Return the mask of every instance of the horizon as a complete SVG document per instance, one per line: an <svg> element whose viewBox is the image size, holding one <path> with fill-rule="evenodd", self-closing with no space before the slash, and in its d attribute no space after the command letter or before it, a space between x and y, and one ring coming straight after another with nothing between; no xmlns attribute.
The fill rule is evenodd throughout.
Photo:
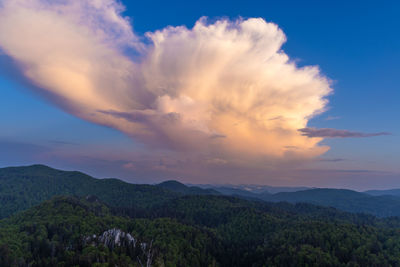
<svg viewBox="0 0 400 267"><path fill-rule="evenodd" d="M0 112L0 167L40 164L64 170L79 171L98 178L114 177L129 183L152 184L174 179L185 184L266 185L276 187L304 187L348 189L358 191L400 189L400 142L398 121L400 92L396 69L400 69L400 38L395 33L400 25L396 10L400 10L400 3L391 0L380 6L375 1L366 1L361 4L338 1L333 4L311 1L304 3L279 3L252 1L245 5L226 1L196 3L151 1L144 3L109 0L52 3L40 0L5 0L0 6Z"/></svg>
<svg viewBox="0 0 400 267"><path fill-rule="evenodd" d="M245 188L241 188L246 186L255 187L267 187L272 188L299 189L295 191L278 191L275 193L284 192L291 192L304 191L314 189L324 189L345 190L356 191L354 192L364 193L368 191L373 191L400 190L400 188L383 188L379 189L375 188L360 190L349 188L322 187L306 186L292 186L260 184L241 184L219 183L195 183L185 182L181 180L177 179L170 179L160 180L156 182L149 183L141 182L136 182L133 180L127 180L117 177L97 177L83 171L72 169L61 169L55 168L51 166L46 165L37 163L37 164L28 165L12 166L0 166L0 169L13 168L19 168L40 166L60 171L71 172L79 172L89 176L95 179L100 179L98 180L107 179L116 179L126 183L132 184L151 185L158 185L165 182L171 182L169 181L177 182L190 187L193 186L210 186L204 188L224 187L228 187L235 188L239 187L243 190L251 192L254 190L248 190ZM265 188L263 188L267 191L269 191ZM275 194L274 192L270 194Z"/></svg>

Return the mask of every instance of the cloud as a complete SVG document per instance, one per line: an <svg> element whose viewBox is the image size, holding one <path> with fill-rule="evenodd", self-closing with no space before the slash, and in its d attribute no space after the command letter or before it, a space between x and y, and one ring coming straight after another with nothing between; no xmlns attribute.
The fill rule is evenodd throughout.
<svg viewBox="0 0 400 267"><path fill-rule="evenodd" d="M341 118L340 116L329 116L324 119L328 121L331 120L337 120Z"/></svg>
<svg viewBox="0 0 400 267"><path fill-rule="evenodd" d="M64 146L64 145L71 146L75 146L79 145L78 143L70 142L59 140L52 140L48 141L48 142L55 145L59 145Z"/></svg>
<svg viewBox="0 0 400 267"><path fill-rule="evenodd" d="M346 159L340 158L321 158L323 159L319 159L318 161L323 162L336 162L334 163L338 162L347 161Z"/></svg>
<svg viewBox="0 0 400 267"><path fill-rule="evenodd" d="M370 137L386 135L390 135L391 134L387 132L369 133L356 132L345 130L341 130L329 128L304 128L297 130L304 136L315 138L315 137L322 138L359 138Z"/></svg>
<svg viewBox="0 0 400 267"><path fill-rule="evenodd" d="M150 150L163 150L180 153L187 157L210 159L245 163L255 160L309 158L323 154L329 147L318 145L322 138L312 138L297 129L306 129L308 120L323 111L327 104L326 97L331 93L330 82L315 66L297 67L281 49L286 37L276 24L268 23L260 18L240 19L232 21L223 19L208 23L206 18L202 18L190 29L183 26L165 28L139 37L133 32L129 19L122 16L123 7L114 0L49 1L45 0L3 0L0 9L0 49L18 64L22 73L36 86L45 91L52 101L68 112L85 120L117 129L148 146Z"/></svg>
<svg viewBox="0 0 400 267"><path fill-rule="evenodd" d="M44 160L51 156L53 152L53 148L36 144L11 140L0 138L0 164L3 166L12 165L16 165L30 163L28 164L39 162Z"/></svg>

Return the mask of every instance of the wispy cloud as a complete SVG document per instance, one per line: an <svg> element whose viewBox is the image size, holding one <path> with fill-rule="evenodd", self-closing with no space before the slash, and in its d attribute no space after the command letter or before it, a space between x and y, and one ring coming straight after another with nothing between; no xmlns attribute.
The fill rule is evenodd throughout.
<svg viewBox="0 0 400 267"><path fill-rule="evenodd" d="M27 142L23 142L11 140L4 139L0 138L0 164L4 166L10 165L14 165L39 162L49 157L53 151L52 147L48 147L40 145Z"/></svg>
<svg viewBox="0 0 400 267"><path fill-rule="evenodd" d="M336 162L334 163L339 162L346 161L346 159L342 158L321 158L323 159L318 159L318 161L325 162Z"/></svg>
<svg viewBox="0 0 400 267"><path fill-rule="evenodd" d="M341 130L329 128L303 128L298 130L304 136L310 137L331 138L359 138L370 137L387 135L391 135L392 134L387 132L367 133L357 132L346 130Z"/></svg>
<svg viewBox="0 0 400 267"><path fill-rule="evenodd" d="M328 121L333 120L337 120L341 118L340 116L329 116L324 119Z"/></svg>
<svg viewBox="0 0 400 267"><path fill-rule="evenodd" d="M69 145L76 146L80 144L74 142L70 142L59 140L50 140L49 143L56 145Z"/></svg>

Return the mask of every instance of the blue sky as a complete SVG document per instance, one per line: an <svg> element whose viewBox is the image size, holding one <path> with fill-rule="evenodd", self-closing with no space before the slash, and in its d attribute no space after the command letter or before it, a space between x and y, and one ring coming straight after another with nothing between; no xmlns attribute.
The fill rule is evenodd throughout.
<svg viewBox="0 0 400 267"><path fill-rule="evenodd" d="M358 189L400 187L400 169L399 164L400 152L399 123L400 107L397 102L400 98L400 85L398 74L400 67L400 38L398 34L400 3L396 1L322 1L206 1L197 2L179 1L145 1L140 3L124 0L125 10L124 15L132 19L133 29L138 36L169 26L185 25L190 29L201 16L207 16L211 21L223 18L230 19L260 17L279 26L288 38L282 49L300 66L318 65L323 75L332 80L333 94L328 97L329 103L327 111L308 122L308 127L342 129L365 133L388 132L392 135L363 138L329 138L321 141L329 146L330 150L302 169L315 171L315 176L330 176L319 179L303 177L283 179L267 178L257 182L268 184L346 187ZM0 58L0 126L0 166L42 163L65 169L78 169L100 177L116 176L132 182L152 182L173 178L185 181L189 179L173 173L151 172L136 169L132 172L119 167L125 162L122 155L104 164L102 154L128 155L131 150L143 151L140 143L117 130L80 119L66 112L42 95L31 89L29 83L24 82L7 57L3 54ZM332 170L348 170L347 175L332 175ZM363 176L351 174L355 171L365 171ZM49 154L43 155L42 151L53 151ZM239 179L231 182L247 182ZM220 182L230 182L224 179Z"/></svg>

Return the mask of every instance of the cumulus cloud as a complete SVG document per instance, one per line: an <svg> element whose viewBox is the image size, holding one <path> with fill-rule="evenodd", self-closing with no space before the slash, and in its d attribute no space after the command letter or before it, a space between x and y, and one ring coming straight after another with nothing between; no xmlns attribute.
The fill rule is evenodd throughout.
<svg viewBox="0 0 400 267"><path fill-rule="evenodd" d="M333 138L357 138L370 137L386 135L390 135L390 133L386 132L371 133L367 133L357 132L345 130L341 130L329 128L303 128L298 130L301 132L303 136L312 137Z"/></svg>
<svg viewBox="0 0 400 267"><path fill-rule="evenodd" d="M3 0L0 9L0 49L19 65L22 72L34 84L49 94L52 101L68 112L86 120L118 129L152 149L160 149L192 155L202 155L211 162L241 161L257 159L280 159L302 157L315 157L327 151L328 147L318 145L324 136L311 134L297 129L306 129L308 120L325 109L327 102L326 97L331 91L329 80L321 74L317 66L297 67L281 49L286 37L276 24L268 23L260 18L240 19L233 21L224 19L209 23L203 17L190 29L183 26L165 28L139 37L133 32L129 19L122 16L123 7L114 0L49 1L45 0Z"/></svg>

